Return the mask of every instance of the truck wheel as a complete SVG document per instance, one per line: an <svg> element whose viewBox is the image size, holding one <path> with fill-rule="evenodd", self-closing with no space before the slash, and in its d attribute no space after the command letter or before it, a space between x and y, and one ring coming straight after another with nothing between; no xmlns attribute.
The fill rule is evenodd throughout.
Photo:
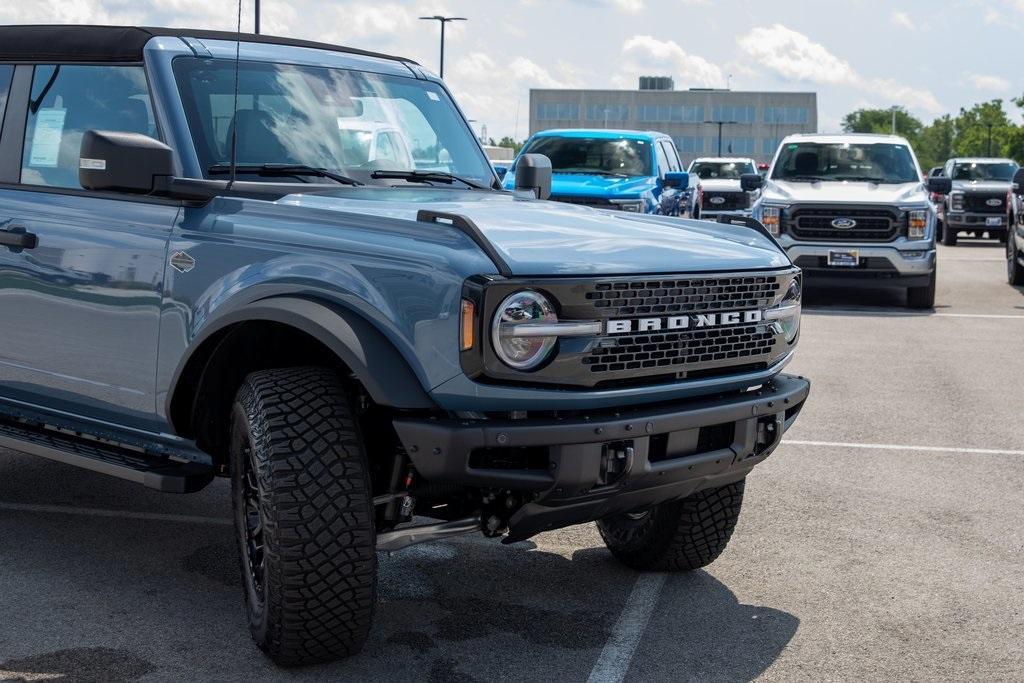
<svg viewBox="0 0 1024 683"><path fill-rule="evenodd" d="M1024 285L1024 269L1019 262L1014 238L1011 236L1007 238L1006 247L1007 269L1007 280L1010 285L1019 286Z"/></svg>
<svg viewBox="0 0 1024 683"><path fill-rule="evenodd" d="M247 376L234 402L231 420L230 463L234 514L250 631L258 646L277 664L285 666L323 662L358 653L368 636L376 600L376 557L372 494L367 458L345 394L336 374L323 368L293 368L257 372Z"/></svg>
<svg viewBox="0 0 1024 683"><path fill-rule="evenodd" d="M957 230L951 226L945 225L943 231L942 240L942 244L946 246L956 246L957 242Z"/></svg>
<svg viewBox="0 0 1024 683"><path fill-rule="evenodd" d="M918 309L929 309L934 307L936 293L937 273L933 271L929 280L929 284L923 287L911 287L907 288L908 307Z"/></svg>
<svg viewBox="0 0 1024 683"><path fill-rule="evenodd" d="M940 220L936 220L936 240L940 242L944 239L944 223Z"/></svg>
<svg viewBox="0 0 1024 683"><path fill-rule="evenodd" d="M733 532L741 509L745 479L725 486L700 491L681 500L662 503L645 512L618 515L597 521L597 526L606 545L614 556L625 565L639 570L684 571L695 570L711 563L723 552Z"/></svg>

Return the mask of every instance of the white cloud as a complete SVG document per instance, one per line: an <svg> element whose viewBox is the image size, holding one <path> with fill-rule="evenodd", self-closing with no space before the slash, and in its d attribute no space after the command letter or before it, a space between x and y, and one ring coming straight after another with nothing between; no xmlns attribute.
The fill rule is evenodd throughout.
<svg viewBox="0 0 1024 683"><path fill-rule="evenodd" d="M941 113L945 108L929 90L914 87L889 78L869 78L858 73L848 62L833 54L823 45L813 41L807 36L778 23L769 27L757 27L737 40L741 50L751 61L753 65L758 65L787 80L822 85L845 85L873 95L876 104L902 104L912 109L934 114Z"/></svg>
<svg viewBox="0 0 1024 683"><path fill-rule="evenodd" d="M919 27L907 12L901 11L894 11L890 16L890 22L897 27L906 29L912 31L916 31Z"/></svg>
<svg viewBox="0 0 1024 683"><path fill-rule="evenodd" d="M768 27L756 27L738 40L741 50L758 63L786 79L828 84L849 83L857 77L850 64L832 54L822 45L812 41L805 35L779 24Z"/></svg>
<svg viewBox="0 0 1024 683"><path fill-rule="evenodd" d="M644 0L612 0L612 4L622 11L635 14L641 12L645 7Z"/></svg>
<svg viewBox="0 0 1024 683"><path fill-rule="evenodd" d="M615 80L625 87L636 88L636 78L640 75L674 75L678 85L724 87L726 78L718 66L701 57L687 53L677 42L670 40L660 40L649 35L636 35L623 42L622 51L624 61Z"/></svg>
<svg viewBox="0 0 1024 683"><path fill-rule="evenodd" d="M1009 90L1011 86L1010 81L1000 76L980 74L969 74L968 76L971 83L976 90L997 92L1005 92Z"/></svg>

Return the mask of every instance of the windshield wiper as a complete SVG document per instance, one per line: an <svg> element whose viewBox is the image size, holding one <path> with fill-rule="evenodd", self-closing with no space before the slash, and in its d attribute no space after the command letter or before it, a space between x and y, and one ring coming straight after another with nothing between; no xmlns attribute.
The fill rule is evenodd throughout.
<svg viewBox="0 0 1024 683"><path fill-rule="evenodd" d="M788 176L776 178L776 180L802 182L820 182L832 179L815 176L808 176L796 175L794 176Z"/></svg>
<svg viewBox="0 0 1024 683"><path fill-rule="evenodd" d="M235 172L239 174L254 174L268 176L308 176L323 177L344 185L357 186L365 184L350 177L321 168L298 164L279 164L270 163L257 165L239 165L235 167ZM231 174L231 166L227 164L217 164L210 167L207 172L213 175Z"/></svg>
<svg viewBox="0 0 1024 683"><path fill-rule="evenodd" d="M378 179L397 179L406 180L410 182L439 182L451 184L453 182L457 181L473 189L482 190L489 189L477 183L449 173L441 171L400 171L378 170L371 173L371 178Z"/></svg>
<svg viewBox="0 0 1024 683"><path fill-rule="evenodd" d="M889 182L885 179L875 177L861 176L835 176L834 179L840 181L863 182L868 182L878 184Z"/></svg>

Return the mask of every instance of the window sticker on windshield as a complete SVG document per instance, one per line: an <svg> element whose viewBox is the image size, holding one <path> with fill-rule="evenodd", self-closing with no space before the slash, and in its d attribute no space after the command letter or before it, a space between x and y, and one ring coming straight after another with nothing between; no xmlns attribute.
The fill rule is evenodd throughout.
<svg viewBox="0 0 1024 683"><path fill-rule="evenodd" d="M35 125L29 159L29 166L38 167L57 167L67 109L48 108L40 110L36 116Z"/></svg>
<svg viewBox="0 0 1024 683"><path fill-rule="evenodd" d="M427 91L427 97L433 101L440 101L440 100L439 96L435 93L430 91Z"/></svg>

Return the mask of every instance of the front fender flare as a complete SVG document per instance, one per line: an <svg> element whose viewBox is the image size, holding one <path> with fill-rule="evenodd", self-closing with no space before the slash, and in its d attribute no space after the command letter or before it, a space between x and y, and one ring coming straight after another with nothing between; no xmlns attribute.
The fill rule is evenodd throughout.
<svg viewBox="0 0 1024 683"><path fill-rule="evenodd" d="M359 314L340 305L296 296L276 296L258 300L225 314L203 328L190 345L189 350L176 369L169 388L166 409L175 431L179 431L181 418L174 409L177 392L189 389L180 385L203 371L209 356L206 343L231 326L241 323L258 321L284 324L308 334L333 352L352 372L377 404L403 409L433 409L437 406L428 396L421 382L408 362L382 332Z"/></svg>

